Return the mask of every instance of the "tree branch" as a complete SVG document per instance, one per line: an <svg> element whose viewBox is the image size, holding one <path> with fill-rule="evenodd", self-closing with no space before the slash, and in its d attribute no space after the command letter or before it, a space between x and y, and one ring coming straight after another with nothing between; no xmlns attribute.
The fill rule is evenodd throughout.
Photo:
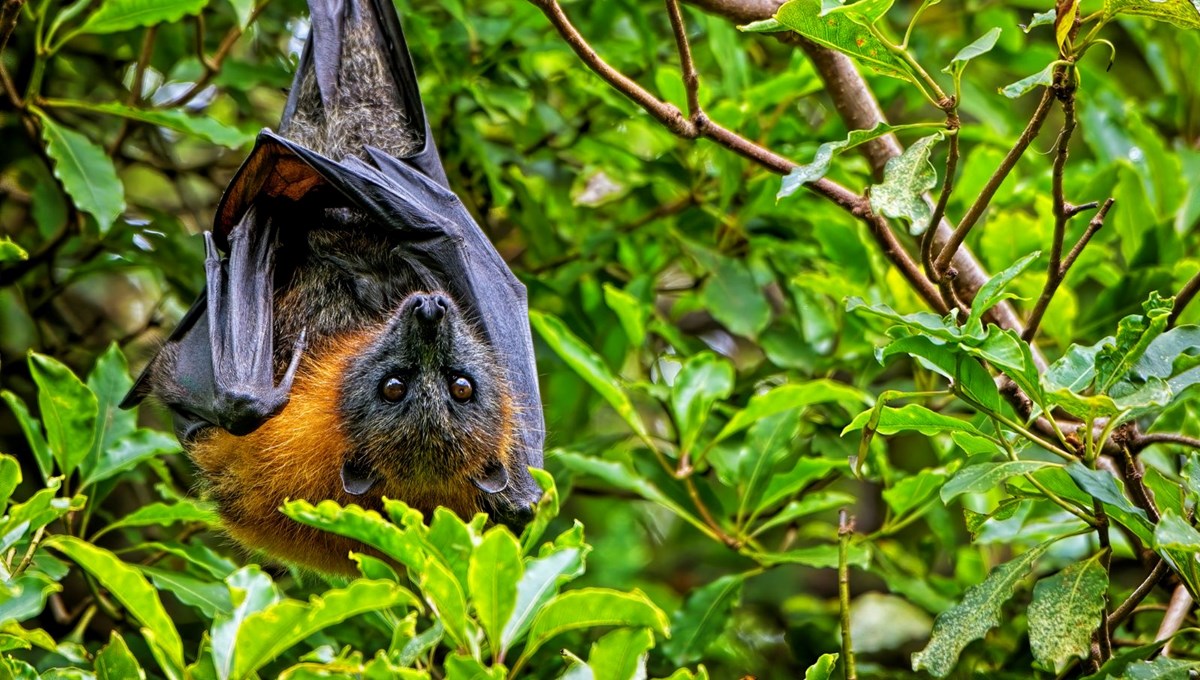
<svg viewBox="0 0 1200 680"><path fill-rule="evenodd" d="M1002 183L1007 177L1027 148L1037 136L1049 112L1054 96L1054 88L1047 87L1032 117L1017 141L984 186L979 196L970 207L943 247L935 262L934 267L936 276L943 276L949 267L952 259L989 204Z"/></svg>
<svg viewBox="0 0 1200 680"><path fill-rule="evenodd" d="M786 174L796 167L796 163L733 132L710 119L699 108L690 119L671 103L662 101L604 61L572 24L556 0L529 0L542 11L564 40L590 69L624 95L633 101L675 134L686 139L706 138L778 174ZM915 290L929 305L940 313L947 311L939 293L922 273L913 259L899 242L886 219L872 212L868 201L838 183L823 178L805 185L807 189L829 200L867 224L883 251Z"/></svg>
<svg viewBox="0 0 1200 680"><path fill-rule="evenodd" d="M826 86L825 91L848 129L870 129L879 123L887 121L877 100L868 85L849 58L842 54L808 41L791 31L771 34L783 43L803 49ZM779 0L684 0L696 7L738 23L747 23L772 17L783 2ZM973 300L978 291L991 277L967 247L959 247L951 262L957 274L952 283L963 299ZM863 144L859 148L871 165L875 179L880 180L888 160L901 154L903 149L896 137L889 134ZM1011 305L1005 300L989 310L985 318L1001 327L1021 333L1025 327ZM941 249L953 230L949 222L944 220L937 224L932 246ZM1037 346L1031 348L1036 363L1042 368L1047 364ZM939 299L939 308L945 304Z"/></svg>
<svg viewBox="0 0 1200 680"><path fill-rule="evenodd" d="M1200 271L1198 271L1183 287L1175 297L1175 302L1168 321L1168 328L1174 327L1183 311L1200 290Z"/></svg>
<svg viewBox="0 0 1200 680"><path fill-rule="evenodd" d="M1052 250L1050 267L1047 274L1047 279L1042 291L1030 315L1022 338L1027 342L1031 342L1036 334L1045 313L1057 290L1069 270L1093 236L1102 228L1106 215L1115 202L1113 198L1109 198L1089 223L1085 231L1065 259L1061 259L1061 233L1056 225L1055 242L1056 253ZM1068 211L1064 209L1061 220L1064 225L1069 216Z"/></svg>
<svg viewBox="0 0 1200 680"><path fill-rule="evenodd" d="M1185 586L1181 584L1176 587L1169 602L1168 607L1161 622L1155 639L1160 641L1173 637L1181 628L1193 604L1193 598ZM1162 654L1165 657L1170 655L1170 643L1168 642L1164 647Z"/></svg>
<svg viewBox="0 0 1200 680"><path fill-rule="evenodd" d="M4 0L0 6L0 53L1 55L7 44L9 38L14 30L19 17L20 12L26 0Z"/></svg>

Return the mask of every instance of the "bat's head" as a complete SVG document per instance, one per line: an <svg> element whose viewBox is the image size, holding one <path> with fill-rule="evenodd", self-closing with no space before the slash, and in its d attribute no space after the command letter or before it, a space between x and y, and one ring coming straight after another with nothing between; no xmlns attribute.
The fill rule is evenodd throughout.
<svg viewBox="0 0 1200 680"><path fill-rule="evenodd" d="M497 502L509 486L509 466L515 441L514 412L503 370L449 295L435 292L410 294L364 349L350 362L341 390L340 407L352 449L341 470L345 491L359 496L378 484L385 493L415 505L414 496L464 512L506 505ZM473 498L468 508L461 499L464 492Z"/></svg>

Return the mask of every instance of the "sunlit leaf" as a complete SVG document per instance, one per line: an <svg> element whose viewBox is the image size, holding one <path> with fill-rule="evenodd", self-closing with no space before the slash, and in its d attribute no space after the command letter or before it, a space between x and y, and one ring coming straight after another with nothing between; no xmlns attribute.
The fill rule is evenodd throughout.
<svg viewBox="0 0 1200 680"><path fill-rule="evenodd" d="M74 374L69 368L53 358L32 352L29 356L30 371L38 387L38 403L47 434L48 444L63 474L71 474L85 458L90 450L95 431L98 409L96 397Z"/></svg>
<svg viewBox="0 0 1200 680"><path fill-rule="evenodd" d="M1039 86L1048 87L1053 84L1054 72L1058 65L1057 63L1051 63L1039 72L1020 80L1000 88L1000 92L1006 97L1014 99L1019 97Z"/></svg>
<svg viewBox="0 0 1200 680"><path fill-rule="evenodd" d="M153 633L153 641L176 670L184 666L182 641L172 619L164 608L155 589L137 569L123 562L109 551L71 536L56 535L46 541L46 545L60 551L90 573L126 610L139 623Z"/></svg>
<svg viewBox="0 0 1200 680"><path fill-rule="evenodd" d="M940 132L920 139L908 147L901 155L889 160L885 167L883 184L871 186L870 201L872 209L888 217L909 219L910 233L915 236L922 235L929 226L933 211L923 195L937 184L937 173L930 161L931 148L944 137Z"/></svg>
<svg viewBox="0 0 1200 680"><path fill-rule="evenodd" d="M1070 564L1056 575L1042 579L1035 585L1028 613L1030 630L1029 639L1035 658L1048 669L1060 674L1074 658L1086 658L1089 652L1092 632L1099 626L1106 602L1108 574L1101 562L1101 553L1086 560Z"/></svg>
<svg viewBox="0 0 1200 680"><path fill-rule="evenodd" d="M1180 28L1200 29L1200 7L1195 0L1104 0L1105 21L1110 20L1118 14L1142 16L1173 24Z"/></svg>
<svg viewBox="0 0 1200 680"><path fill-rule="evenodd" d="M669 629L668 617L640 591L624 592L600 588L585 588L564 593L552 598L538 613L534 619L529 632L529 641L523 656L527 656L554 637L568 631L601 626L619 626L648 628L657 634L666 637Z"/></svg>
<svg viewBox="0 0 1200 680"><path fill-rule="evenodd" d="M936 618L930 642L924 650L913 655L913 671L925 670L937 677L946 677L955 668L960 653L971 641L981 638L990 630L1001 623L1002 607L1015 593L1018 586L1026 577L1033 565L1051 545L1052 541L1040 545L999 566L981 583L969 589L960 603Z"/></svg>
<svg viewBox="0 0 1200 680"><path fill-rule="evenodd" d="M674 665L685 665L702 658L707 648L730 622L732 610L738 603L746 574L732 574L717 579L694 591L672 618L672 636L663 647L663 651Z"/></svg>
<svg viewBox="0 0 1200 680"><path fill-rule="evenodd" d="M517 602L518 586L524 574L524 569L521 559L521 548L515 537L503 526L489 531L471 555L468 576L469 589L479 622L487 636L493 650L503 650L502 635L505 625L511 618Z"/></svg>
<svg viewBox="0 0 1200 680"><path fill-rule="evenodd" d="M136 27L177 21L185 16L196 14L206 6L208 0L104 0L97 11L90 15L84 23L76 32L84 34L100 34L122 32Z"/></svg>
<svg viewBox="0 0 1200 680"><path fill-rule="evenodd" d="M780 23L818 44L845 53L885 75L904 80L913 80L906 64L865 27L845 16L821 16L821 3L817 0L791 0L780 7L775 16Z"/></svg>
<svg viewBox="0 0 1200 680"><path fill-rule="evenodd" d="M33 108L34 112L39 116L47 153L54 161L54 173L77 207L95 218L101 234L105 234L125 209L124 188L117 174L112 160L102 148L80 133L59 124L39 109Z"/></svg>
<svg viewBox="0 0 1200 680"><path fill-rule="evenodd" d="M392 582L360 579L352 582L345 588L329 590L320 595L314 595L306 602L288 599L280 601L247 616L238 629L231 676L238 678L248 677L283 652L322 629L363 613L398 606L419 606L418 600L412 593Z"/></svg>
<svg viewBox="0 0 1200 680"><path fill-rule="evenodd" d="M1002 482L1012 476L1029 473L1054 464L1041 461L1005 461L994 463L987 463L966 467L958 471L940 490L941 499L947 503L958 496L967 493L984 493L999 487Z"/></svg>
<svg viewBox="0 0 1200 680"><path fill-rule="evenodd" d="M647 436L645 425L626 392L601 358L558 318L535 310L530 310L530 323L546 343L582 378L606 400L638 435Z"/></svg>

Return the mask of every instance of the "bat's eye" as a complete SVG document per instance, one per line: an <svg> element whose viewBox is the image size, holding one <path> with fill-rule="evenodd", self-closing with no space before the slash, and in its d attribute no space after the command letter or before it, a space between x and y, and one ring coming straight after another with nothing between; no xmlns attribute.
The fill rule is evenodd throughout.
<svg viewBox="0 0 1200 680"><path fill-rule="evenodd" d="M384 378L379 387L381 397L388 402L397 402L405 397L407 390L407 386L405 382L394 376Z"/></svg>
<svg viewBox="0 0 1200 680"><path fill-rule="evenodd" d="M461 375L452 377L449 387L452 397L457 401L461 403L470 400L474 393L474 389L473 385L469 379Z"/></svg>

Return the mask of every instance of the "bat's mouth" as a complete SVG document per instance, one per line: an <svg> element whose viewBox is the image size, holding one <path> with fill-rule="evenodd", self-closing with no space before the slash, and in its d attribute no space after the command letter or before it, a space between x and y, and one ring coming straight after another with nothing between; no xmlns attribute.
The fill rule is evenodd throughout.
<svg viewBox="0 0 1200 680"><path fill-rule="evenodd" d="M350 457L343 464L340 473L344 491L351 496L362 496L384 480L384 476L375 470L359 457ZM509 475L507 469L498 462L493 462L471 478L471 481L477 489L489 495L499 494L509 487Z"/></svg>

